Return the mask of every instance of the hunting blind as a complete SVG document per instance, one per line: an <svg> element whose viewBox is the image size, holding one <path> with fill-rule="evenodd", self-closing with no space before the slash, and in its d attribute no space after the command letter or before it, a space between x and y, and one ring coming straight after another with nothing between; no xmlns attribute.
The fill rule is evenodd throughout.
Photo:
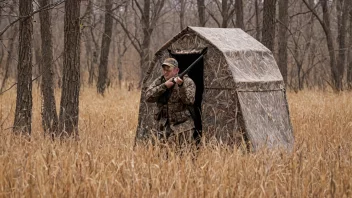
<svg viewBox="0 0 352 198"><path fill-rule="evenodd" d="M195 124L197 129L201 131L207 141L214 141L225 144L236 144L243 140L247 141L254 151L264 146L271 148L280 147L291 150L294 142L293 132L291 124L283 79L271 51L252 37L240 29L234 28L216 28L188 27L166 43L156 52L151 64L143 81L136 138L137 141L147 141L155 127L155 121L152 117L157 110L156 104L145 102L145 92L147 88L155 79L161 75L161 65L164 59L171 57L175 58L179 63L180 72L187 68L191 63L199 57L202 50L207 48L207 53L192 69L188 75L196 83L196 94L194 106L196 114Z"/></svg>

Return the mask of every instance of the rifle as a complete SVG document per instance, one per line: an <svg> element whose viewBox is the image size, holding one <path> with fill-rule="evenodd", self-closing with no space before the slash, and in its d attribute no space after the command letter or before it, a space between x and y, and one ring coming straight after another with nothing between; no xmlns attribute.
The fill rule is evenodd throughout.
<svg viewBox="0 0 352 198"><path fill-rule="evenodd" d="M200 54L201 54L196 60L181 73L176 77L180 77L182 79L184 75L188 74L189 71L202 59L207 52L208 47L207 49L207 47L203 49ZM175 85L176 83L174 79L176 78L173 78L172 81Z"/></svg>

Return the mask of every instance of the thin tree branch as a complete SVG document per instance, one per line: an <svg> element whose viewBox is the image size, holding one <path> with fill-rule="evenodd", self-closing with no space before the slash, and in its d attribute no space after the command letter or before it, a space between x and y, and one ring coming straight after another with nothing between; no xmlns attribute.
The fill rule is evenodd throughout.
<svg viewBox="0 0 352 198"><path fill-rule="evenodd" d="M138 40L134 35L131 35L127 28L123 23L122 21L112 14L109 14L110 16L118 22L124 31L125 33L128 37L134 47L138 52L139 53L143 52L141 50L141 45Z"/></svg>
<svg viewBox="0 0 352 198"><path fill-rule="evenodd" d="M9 88L2 92L0 94L1 95L6 92L10 90L11 89L13 89L11 88L18 84L17 82L15 83L9 87ZM41 77L41 74L39 75L33 79L32 78L32 82L36 80L40 77Z"/></svg>
<svg viewBox="0 0 352 198"><path fill-rule="evenodd" d="M0 92L0 96L1 95L13 88L14 86L18 84L17 82L15 83L9 87L9 88L4 91ZM56 59L51 62L54 63L63 55L63 51ZM39 75L33 79L32 78L32 82L36 80L40 77L41 77L41 74ZM34 67L34 65L31 66Z"/></svg>
<svg viewBox="0 0 352 198"><path fill-rule="evenodd" d="M135 5L136 3L138 10L139 8L140 13L143 13L143 10L141 6L138 2L139 1L133 0L132 3L135 2Z"/></svg>
<svg viewBox="0 0 352 198"><path fill-rule="evenodd" d="M66 1L64 0L62 1L50 4L47 5L33 12L27 16L21 16L19 17L4 28L0 33L0 37L6 32L8 28L9 28L17 22L22 19L31 17L35 14L39 12L48 10L52 9L61 4Z"/></svg>
<svg viewBox="0 0 352 198"><path fill-rule="evenodd" d="M220 22L219 22L211 11L206 7L206 9L208 13L215 22L217 23L218 27L222 27L221 26Z"/></svg>
<svg viewBox="0 0 352 198"><path fill-rule="evenodd" d="M315 9L315 8L318 6L314 7L314 9L310 7L310 5L305 1L307 0L302 0L303 2L306 6L313 14L317 19L323 28L325 33L327 33L326 27L324 22L323 21L316 12Z"/></svg>

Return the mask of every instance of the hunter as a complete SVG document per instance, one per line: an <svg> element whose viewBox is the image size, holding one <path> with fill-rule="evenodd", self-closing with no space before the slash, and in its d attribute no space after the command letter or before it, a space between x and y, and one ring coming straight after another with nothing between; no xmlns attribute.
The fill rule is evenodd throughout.
<svg viewBox="0 0 352 198"><path fill-rule="evenodd" d="M177 60L173 58L166 58L162 64L163 75L157 78L146 90L146 101L157 104L158 111L154 116L154 118L157 122L157 132L156 136L161 142L175 145L177 148L181 148L185 146L193 143L194 139L195 128L193 119L189 110L189 107L193 105L195 98L196 86L192 79L187 75L183 76L183 78L178 77L179 69Z"/></svg>

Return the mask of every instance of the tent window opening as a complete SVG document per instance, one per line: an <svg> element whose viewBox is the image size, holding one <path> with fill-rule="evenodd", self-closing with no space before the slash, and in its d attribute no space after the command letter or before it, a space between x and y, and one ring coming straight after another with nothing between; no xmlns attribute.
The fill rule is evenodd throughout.
<svg viewBox="0 0 352 198"><path fill-rule="evenodd" d="M201 115L202 111L201 109L202 99L204 88L204 61L202 57L201 60L196 63L193 68L189 71L188 75L194 82L196 86L196 90L195 101L193 106L194 110L194 115L192 116L194 120L196 130L201 131L202 131L202 126ZM179 53L173 53L169 51L170 55L178 61L179 69L180 69L179 73L183 72L186 68L192 64L196 59L200 57L200 53L185 54Z"/></svg>

